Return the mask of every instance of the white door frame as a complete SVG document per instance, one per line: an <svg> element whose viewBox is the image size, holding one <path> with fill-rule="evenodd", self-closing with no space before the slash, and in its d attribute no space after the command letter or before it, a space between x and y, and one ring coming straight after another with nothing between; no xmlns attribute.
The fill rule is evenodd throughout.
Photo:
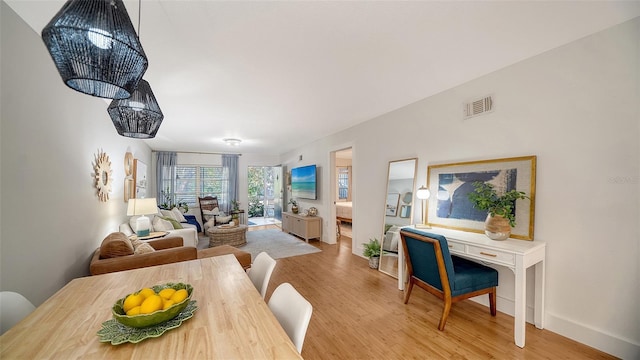
<svg viewBox="0 0 640 360"><path fill-rule="evenodd" d="M356 146L352 143L346 143L332 148L329 153L330 184L329 191L330 200L329 204L330 212L327 229L329 233L327 240L329 244L337 244L336 213L337 186L336 177L337 179L336 164L336 152L351 148L352 152L352 177L351 181L352 185L350 189L351 193L351 199L353 204L352 211L352 222L356 217L356 205L357 192L354 185L356 177L355 165L356 153ZM352 242L356 237L356 230L355 226L352 226ZM352 254L354 251L353 246L352 248Z"/></svg>

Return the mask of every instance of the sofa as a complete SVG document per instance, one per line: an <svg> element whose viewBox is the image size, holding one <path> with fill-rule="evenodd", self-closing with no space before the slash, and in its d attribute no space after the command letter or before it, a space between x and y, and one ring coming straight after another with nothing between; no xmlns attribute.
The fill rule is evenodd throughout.
<svg viewBox="0 0 640 360"><path fill-rule="evenodd" d="M251 267L251 254L228 245L198 250L194 247L188 246L183 246L183 239L179 237L167 237L143 242L134 237L130 238L123 233L117 232L108 235L103 241L101 245L94 253L90 263L90 274L95 275L173 263L230 254L234 255L245 270Z"/></svg>
<svg viewBox="0 0 640 360"><path fill-rule="evenodd" d="M189 223L182 213L176 208L169 210L161 210L156 214L148 216L151 224L150 232L165 231L169 233L167 236L171 237L175 236L183 238L184 246L193 247L197 247L198 241L198 232L197 227L193 224ZM132 216L127 223L122 223L119 227L119 232L123 233L127 236L131 236L136 234L136 221L139 216Z"/></svg>

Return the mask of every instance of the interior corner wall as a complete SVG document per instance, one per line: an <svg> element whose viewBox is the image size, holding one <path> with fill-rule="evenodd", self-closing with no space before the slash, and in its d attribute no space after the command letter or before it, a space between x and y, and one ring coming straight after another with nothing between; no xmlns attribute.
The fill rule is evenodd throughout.
<svg viewBox="0 0 640 360"><path fill-rule="evenodd" d="M640 17L536 56L281 155L283 162L292 167L314 163L326 168L330 162L328 154L347 142L353 144L354 193L353 254L361 255L363 243L382 234L387 166L388 161L417 156L419 163L416 186L426 183L427 165L466 161L532 155L537 155L535 238L546 242L545 328L621 358L638 358L640 354L640 312L637 302L640 295L640 111ZM501 311L513 314L514 275L503 267L499 274L498 306ZM494 94L495 111L463 121L462 106L466 100ZM331 214L332 201L323 195L314 204L322 214ZM533 271L528 271L527 301L529 313L533 304ZM391 130L402 134L402 141L391 144L386 141ZM330 183L323 172L322 194L328 194ZM296 162L299 154L306 160L304 164Z"/></svg>
<svg viewBox="0 0 640 360"><path fill-rule="evenodd" d="M106 100L78 93L64 85L41 39L5 2L1 2L0 40L2 57L1 67L0 146L1 165L0 196L0 289L20 292L37 306L74 278L88 275L89 261L93 253L107 234L118 230L118 225L126 219L126 204L124 200L124 155L128 151L147 164L151 164L151 151L144 141L125 138L118 135L106 111L108 104ZM100 202L94 186L93 167L98 151L105 151L111 162L113 183L108 202ZM152 176L148 166L147 177Z"/></svg>

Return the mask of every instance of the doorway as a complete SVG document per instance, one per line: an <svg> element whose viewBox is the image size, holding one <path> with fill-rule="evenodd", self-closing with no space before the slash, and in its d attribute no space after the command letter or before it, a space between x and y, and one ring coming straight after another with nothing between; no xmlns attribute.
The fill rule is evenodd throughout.
<svg viewBox="0 0 640 360"><path fill-rule="evenodd" d="M283 204L283 177L282 166L248 166L248 225L252 226L256 225L281 224Z"/></svg>
<svg viewBox="0 0 640 360"><path fill-rule="evenodd" d="M336 151L332 153L333 174L332 189L333 202L335 210L335 214L336 240L342 242L351 242L353 238L354 189L353 153L353 149L350 147Z"/></svg>

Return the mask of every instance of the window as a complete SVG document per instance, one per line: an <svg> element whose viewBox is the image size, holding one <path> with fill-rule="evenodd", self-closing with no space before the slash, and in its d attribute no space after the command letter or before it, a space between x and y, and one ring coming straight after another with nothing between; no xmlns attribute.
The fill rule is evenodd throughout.
<svg viewBox="0 0 640 360"><path fill-rule="evenodd" d="M220 204L227 203L226 198L226 188L228 185L228 176L221 166L194 166L178 165L176 168L176 181L175 198L177 202L186 201L188 205L194 207L198 206L197 198L207 196L216 196Z"/></svg>
<svg viewBox="0 0 640 360"><path fill-rule="evenodd" d="M350 198L349 190L350 186L349 187L350 181L350 167L338 167L338 200L349 200Z"/></svg>
<svg viewBox="0 0 640 360"><path fill-rule="evenodd" d="M176 186L175 191L174 190L176 202L186 201L188 205L192 207L197 205L197 195L196 191L197 187L197 166L176 166L176 177L175 182Z"/></svg>

